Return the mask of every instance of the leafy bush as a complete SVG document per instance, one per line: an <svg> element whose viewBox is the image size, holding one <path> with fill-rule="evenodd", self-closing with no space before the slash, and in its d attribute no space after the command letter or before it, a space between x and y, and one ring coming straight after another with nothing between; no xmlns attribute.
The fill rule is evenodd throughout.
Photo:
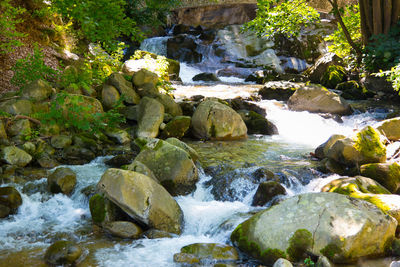
<svg viewBox="0 0 400 267"><path fill-rule="evenodd" d="M58 70L55 70L48 66L44 62L44 56L41 49L36 45L34 47L33 53L25 58L19 59L17 60L15 65L12 68L14 74L11 80L11 83L21 88L25 85L33 81L40 79L51 81L51 80L55 80L57 73L58 75Z"/></svg>
<svg viewBox="0 0 400 267"><path fill-rule="evenodd" d="M21 46L22 42L18 39L26 36L26 35L16 30L16 25L24 21L20 16L27 10L20 7L15 7L9 3L12 0L0 0L0 41L0 54L3 53L3 54L7 53L12 52L13 48L17 46Z"/></svg>
<svg viewBox="0 0 400 267"><path fill-rule="evenodd" d="M386 76L388 81L391 82L394 89L394 90L399 92L400 95L400 64L399 64L396 66L391 68L391 70L387 71L381 71L381 72L376 74L376 76L381 77Z"/></svg>
<svg viewBox="0 0 400 267"><path fill-rule="evenodd" d="M307 4L308 0L286 0L282 1L276 0L258 0L258 8L256 18L243 26L245 30L253 30L261 36L272 37L277 34L282 34L288 37L298 36L303 26L306 27L319 20L319 13Z"/></svg>

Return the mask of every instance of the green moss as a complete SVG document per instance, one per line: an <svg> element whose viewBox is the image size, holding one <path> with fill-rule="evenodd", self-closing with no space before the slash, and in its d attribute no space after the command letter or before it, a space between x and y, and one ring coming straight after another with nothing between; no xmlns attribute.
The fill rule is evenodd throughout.
<svg viewBox="0 0 400 267"><path fill-rule="evenodd" d="M323 75L321 79L321 84L329 88L330 88L334 89L338 84L344 81L346 77L346 73L343 67L334 65L333 66L329 66L327 70Z"/></svg>
<svg viewBox="0 0 400 267"><path fill-rule="evenodd" d="M148 142L149 141L145 138L136 138L134 141L135 144L141 149L143 149L146 145Z"/></svg>
<svg viewBox="0 0 400 267"><path fill-rule="evenodd" d="M289 246L286 251L289 256L291 260L297 261L302 259L306 257L305 252L312 247L313 243L312 233L305 229L298 229L289 240Z"/></svg>
<svg viewBox="0 0 400 267"><path fill-rule="evenodd" d="M259 259L265 264L269 265L273 265L279 258L285 258L288 256L282 250L276 249L267 249L262 252Z"/></svg>
<svg viewBox="0 0 400 267"><path fill-rule="evenodd" d="M380 137L378 133L375 129L370 126L368 126L362 130L358 133L356 138L354 147L361 153L364 159L363 163L373 163L382 161L386 160L386 148L382 142L381 143Z"/></svg>
<svg viewBox="0 0 400 267"><path fill-rule="evenodd" d="M324 247L324 248L320 250L321 254L322 254L331 260L333 259L336 254L338 254L342 253L342 249L336 244L328 244L328 245Z"/></svg>
<svg viewBox="0 0 400 267"><path fill-rule="evenodd" d="M89 201L89 206L92 218L92 220L96 223L101 223L104 221L106 214L105 201L104 197L99 194L96 194L92 196Z"/></svg>

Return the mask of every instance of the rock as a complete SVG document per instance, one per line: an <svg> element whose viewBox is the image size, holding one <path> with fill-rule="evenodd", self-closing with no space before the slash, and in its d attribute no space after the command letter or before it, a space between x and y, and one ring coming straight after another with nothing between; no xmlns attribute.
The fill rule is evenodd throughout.
<svg viewBox="0 0 400 267"><path fill-rule="evenodd" d="M29 154L32 155L34 155L36 151L36 145L34 143L27 141L29 142L25 142L22 146L23 150Z"/></svg>
<svg viewBox="0 0 400 267"><path fill-rule="evenodd" d="M29 100L21 99L23 100L17 100L14 99L6 101L0 103L0 110L8 113L12 115L29 115L33 113L33 105L31 101Z"/></svg>
<svg viewBox="0 0 400 267"><path fill-rule="evenodd" d="M248 130L248 134L254 134L273 135L278 134L278 130L276 126L265 118L265 117L253 111L242 110L238 111L238 112L242 118L245 123Z"/></svg>
<svg viewBox="0 0 400 267"><path fill-rule="evenodd" d="M57 157L57 160L65 164L74 165L79 165L87 163L94 159L97 156L94 152L87 148L83 147L81 147L75 144L64 149L62 155L59 157Z"/></svg>
<svg viewBox="0 0 400 267"><path fill-rule="evenodd" d="M39 102L45 100L50 97L51 93L52 93L52 89L51 85L47 82L43 80L39 79L40 80L33 81L22 87L22 96L23 98Z"/></svg>
<svg viewBox="0 0 400 267"><path fill-rule="evenodd" d="M293 267L293 266L290 261L289 261L285 259L281 258L279 259L274 263L272 267Z"/></svg>
<svg viewBox="0 0 400 267"><path fill-rule="evenodd" d="M333 53L327 53L322 55L321 55L314 64L314 65L309 68L304 72L309 78L313 83L320 83L321 80L323 76L327 71L329 66L336 65L341 66L342 64L342 59L335 54Z"/></svg>
<svg viewBox="0 0 400 267"><path fill-rule="evenodd" d="M393 93L393 87L392 83L388 81L385 77L377 77L374 75L366 75L368 76L362 78L360 82L368 91L371 91L376 93L381 92L389 93L389 94Z"/></svg>
<svg viewBox="0 0 400 267"><path fill-rule="evenodd" d="M346 73L345 69L342 66L332 65L328 67L326 71L321 78L321 81L320 81L322 85L327 87L328 88L335 89L338 84L344 82L346 78Z"/></svg>
<svg viewBox="0 0 400 267"><path fill-rule="evenodd" d="M242 139L247 137L247 128L240 115L228 106L213 100L204 100L197 108L192 118L193 135L200 139L230 140L237 139Z"/></svg>
<svg viewBox="0 0 400 267"><path fill-rule="evenodd" d="M122 109L121 112L124 115L126 119L131 120L138 121L138 110L139 106L137 105L133 106L127 106Z"/></svg>
<svg viewBox="0 0 400 267"><path fill-rule="evenodd" d="M162 134L162 138L167 138L174 137L180 139L184 136L189 129L191 122L191 117L187 116L176 116L169 122L168 122L163 130Z"/></svg>
<svg viewBox="0 0 400 267"><path fill-rule="evenodd" d="M103 104L106 109L110 109L114 107L118 102L120 99L120 94L117 89L113 86L112 85L104 84L103 86L101 95L102 101Z"/></svg>
<svg viewBox="0 0 400 267"><path fill-rule="evenodd" d="M185 195L193 191L196 187L196 183L198 180L198 172L190 155L184 150L176 146L162 140L156 140L153 141L146 144L142 149L136 159L146 165L154 174L159 182L166 188L168 192L174 196L179 195Z"/></svg>
<svg viewBox="0 0 400 267"><path fill-rule="evenodd" d="M162 94L158 94L151 97L155 99L158 101L163 105L165 109L165 113L167 113L175 117L176 116L181 116L182 114L182 110L179 104L176 103L173 98L167 95Z"/></svg>
<svg viewBox="0 0 400 267"><path fill-rule="evenodd" d="M174 255L174 260L175 262L192 264L196 262L199 263L205 260L215 262L224 261L222 262L231 261L235 261L239 259L239 255L235 248L224 244L208 243L196 243L185 246L181 248L181 252Z"/></svg>
<svg viewBox="0 0 400 267"><path fill-rule="evenodd" d="M141 69L133 74L132 78L132 82L134 86L138 87L142 87L146 84L152 84L155 89L157 83L158 83L159 78L157 74L146 69Z"/></svg>
<svg viewBox="0 0 400 267"><path fill-rule="evenodd" d="M253 198L252 206L263 206L273 199L275 197L279 195L286 195L286 190L279 182L273 181L269 181L267 182L263 182L259 185L257 190Z"/></svg>
<svg viewBox="0 0 400 267"><path fill-rule="evenodd" d="M123 98L125 103L132 104L137 104L141 101L139 96L134 90L131 83L126 80L122 74L118 73L112 73L107 79L107 84L114 86L119 92Z"/></svg>
<svg viewBox="0 0 400 267"><path fill-rule="evenodd" d="M389 240L393 239L398 222L393 218L388 216L375 206L365 201L334 193L309 193L292 197L266 210L260 212L238 226L231 235L231 241L243 251L266 264L272 264L279 258L289 258L296 261L307 257L305 253L311 253L317 256L324 255L335 263L349 263L354 262L361 257L382 255Z"/></svg>
<svg viewBox="0 0 400 267"><path fill-rule="evenodd" d="M71 265L76 263L81 256L82 254L82 250L79 246L74 243L70 241L66 241L62 240L63 241L58 241L54 243L49 247L46 250L44 258L47 263L54 265Z"/></svg>
<svg viewBox="0 0 400 267"><path fill-rule="evenodd" d="M106 136L107 136L118 143L119 144L124 144L129 143L131 139L129 134L127 131L120 129L116 129L109 129L105 131Z"/></svg>
<svg viewBox="0 0 400 267"><path fill-rule="evenodd" d="M25 152L25 151L14 146L7 146L2 149L2 153L1 154L2 158L5 162L9 164L18 166L20 167L24 167L29 164L32 160L32 156Z"/></svg>
<svg viewBox="0 0 400 267"><path fill-rule="evenodd" d="M372 178L373 179L380 183L392 193L400 193L400 165L396 162L392 163L375 163L362 165L360 168L361 175Z"/></svg>
<svg viewBox="0 0 400 267"><path fill-rule="evenodd" d="M196 152L197 151L185 143L176 138L171 137L171 138L166 139L165 141L186 151L190 156L195 163L199 158L199 154Z"/></svg>
<svg viewBox="0 0 400 267"><path fill-rule="evenodd" d="M54 135L56 136L52 136L51 141L52 142L50 142L53 147L59 149L65 148L71 145L72 143L72 139L70 136L64 135Z"/></svg>
<svg viewBox="0 0 400 267"><path fill-rule="evenodd" d="M136 88L136 90L141 97L146 97L144 96L152 97L152 96L160 94L159 89L152 83L146 83Z"/></svg>
<svg viewBox="0 0 400 267"><path fill-rule="evenodd" d="M309 86L302 88L297 89L295 93L290 97L288 101L288 105L289 109L296 111L307 111L317 113L327 113L341 115L348 115L352 113L352 109L346 100L345 100L335 93L332 92L323 87L316 85L309 85Z"/></svg>
<svg viewBox="0 0 400 267"><path fill-rule="evenodd" d="M347 138L343 135L340 135L334 134L325 142L316 148L315 152L315 156L319 159L322 159L326 157L329 150L336 141L342 139Z"/></svg>
<svg viewBox="0 0 400 267"><path fill-rule="evenodd" d="M146 165L141 162L137 160L134 160L132 163L126 166L126 169L132 171L140 173L149 177L158 183L159 183L158 179L157 178L154 174Z"/></svg>
<svg viewBox="0 0 400 267"><path fill-rule="evenodd" d="M119 168L124 165L130 164L134 160L137 155L137 153L135 152L129 152L127 153L126 153L115 156L112 158L106 161L105 160L105 164L114 168Z"/></svg>
<svg viewBox="0 0 400 267"><path fill-rule="evenodd" d="M156 100L151 98L145 97L140 101L139 108L138 124L137 137L150 137L154 138L158 136L160 124L163 122L164 114L164 106Z"/></svg>
<svg viewBox="0 0 400 267"><path fill-rule="evenodd" d="M10 215L11 214L15 214L17 211L19 206L21 206L23 201L21 196L19 192L13 187L8 186L6 187L0 187L0 218L4 218Z"/></svg>
<svg viewBox="0 0 400 267"><path fill-rule="evenodd" d="M215 82L220 81L220 79L213 73L201 73L196 75L191 79L194 81L198 81Z"/></svg>
<svg viewBox="0 0 400 267"><path fill-rule="evenodd" d="M143 231L140 226L139 226L134 223L126 221L116 221L105 224L104 229L108 232L114 236L122 238L137 239L142 235Z"/></svg>
<svg viewBox="0 0 400 267"><path fill-rule="evenodd" d="M43 168L51 169L56 167L60 165L60 163L56 160L51 158L47 155L46 155L37 159L38 164Z"/></svg>
<svg viewBox="0 0 400 267"><path fill-rule="evenodd" d="M30 136L32 131L30 121L27 119L20 119L15 121L7 128L9 136L20 136L18 137Z"/></svg>
<svg viewBox="0 0 400 267"><path fill-rule="evenodd" d="M231 99L229 102L233 110L234 109L235 111L242 110L247 110L252 111L264 117L267 115L265 109L261 107L254 103L244 100L240 98L233 98L235 99Z"/></svg>
<svg viewBox="0 0 400 267"><path fill-rule="evenodd" d="M8 138L7 135L4 125L3 121L1 119L0 121L0 140L3 140Z"/></svg>
<svg viewBox="0 0 400 267"><path fill-rule="evenodd" d="M122 217L129 217L127 216L122 216L122 214L126 215L119 207L101 194L95 193L90 197L89 202L89 207L93 223L97 225L102 226L112 222L124 219L126 219ZM95 186L91 191L98 192Z"/></svg>
<svg viewBox="0 0 400 267"><path fill-rule="evenodd" d="M113 202L135 220L149 227L177 234L181 233L183 225L183 214L178 204L164 188L150 178L142 174L131 171L110 168L103 175L97 186L99 190L105 194L105 196Z"/></svg>
<svg viewBox="0 0 400 267"><path fill-rule="evenodd" d="M369 92L356 81L350 80L352 81L347 81L337 84L335 90L343 91L342 92L341 97L352 100L363 100L368 98L369 97L374 97L372 96L374 95Z"/></svg>
<svg viewBox="0 0 400 267"><path fill-rule="evenodd" d="M364 200L369 202L375 205L385 213L389 214L394 218L400 223L400 195L391 195L389 191L378 183L371 179L362 176L358 176L354 178L341 178L333 181L323 187L321 191L326 192L332 192L341 194L349 196L355 198Z"/></svg>
<svg viewBox="0 0 400 267"><path fill-rule="evenodd" d="M62 105L63 112L66 118L68 117L68 109L71 108L71 103L75 103L75 104L84 106L89 108L90 109L84 111L91 114L99 113L103 113L103 108L101 102L95 98L87 96L75 94L70 94L65 97L65 98L63 106Z"/></svg>
<svg viewBox="0 0 400 267"><path fill-rule="evenodd" d="M182 34L181 35L175 36L167 40L167 57L176 60L180 62L193 63L199 63L202 59L202 55L196 51L197 45L192 37Z"/></svg>
<svg viewBox="0 0 400 267"><path fill-rule="evenodd" d="M61 168L58 168L48 177L47 182L48 188L50 192L55 193L62 193L68 195L70 195L74 189L75 186L77 182L75 172L73 171L69 168L63 167L59 167Z"/></svg>
<svg viewBox="0 0 400 267"><path fill-rule="evenodd" d="M307 87L304 83L297 83L285 81L272 81L264 84L264 87L259 90L259 95L261 95L262 99L275 99L281 101L286 101L293 95L296 90L300 88Z"/></svg>
<svg viewBox="0 0 400 267"><path fill-rule="evenodd" d="M330 267L332 266L328 258L324 256L320 256L318 259L317 264L316 262L316 267Z"/></svg>
<svg viewBox="0 0 400 267"><path fill-rule="evenodd" d="M400 117L396 117L391 119L385 120L379 123L376 127L386 138L392 141L396 141L400 139Z"/></svg>
<svg viewBox="0 0 400 267"><path fill-rule="evenodd" d="M168 238L172 238L175 236L170 233L164 231L153 229L151 229L146 231L141 235L144 237L150 239Z"/></svg>
<svg viewBox="0 0 400 267"><path fill-rule="evenodd" d="M173 31L173 35L177 35L185 33L188 33L190 30L190 26L188 25L180 24L176 24L175 26L174 24Z"/></svg>
<svg viewBox="0 0 400 267"><path fill-rule="evenodd" d="M197 102L191 101L183 101L179 103L179 104L182 110L184 116L188 116L192 117L198 104Z"/></svg>

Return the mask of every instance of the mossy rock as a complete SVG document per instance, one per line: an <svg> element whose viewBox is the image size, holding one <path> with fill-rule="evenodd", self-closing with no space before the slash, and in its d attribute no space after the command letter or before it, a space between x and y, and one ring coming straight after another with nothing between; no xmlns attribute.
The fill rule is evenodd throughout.
<svg viewBox="0 0 400 267"><path fill-rule="evenodd" d="M366 88L362 86L356 81L350 80L352 81L347 81L337 84L336 88L334 89L341 91L343 91L342 92L341 96L346 99L353 100L363 100L373 96L373 94L369 92Z"/></svg>
<svg viewBox="0 0 400 267"><path fill-rule="evenodd" d="M66 241L62 240L63 241L58 241L54 243L49 247L47 249L45 253L44 259L50 264L57 265L71 265L75 263L80 258L82 254L82 250L79 246L74 243L70 241Z"/></svg>
<svg viewBox="0 0 400 267"><path fill-rule="evenodd" d="M195 243L182 247L180 253L174 255L174 261L179 262L183 262L191 264L192 263L198 263L207 260L214 262L223 261L223 262L228 261L235 261L239 259L238 253L234 247L223 244L209 243Z"/></svg>
<svg viewBox="0 0 400 267"><path fill-rule="evenodd" d="M386 146L382 142L379 132L377 131L371 126L367 126L357 133L355 140L355 148L360 152L363 157L361 164L366 163L378 163L386 161Z"/></svg>
<svg viewBox="0 0 400 267"><path fill-rule="evenodd" d="M189 129L191 122L191 118L188 116L176 116L178 117L174 117L171 121L167 123L161 135L163 139L164 138L168 138L173 137L180 139L184 136Z"/></svg>
<svg viewBox="0 0 400 267"><path fill-rule="evenodd" d="M390 192L395 193L400 192L400 165L396 162L392 163L380 163L366 164L361 166L360 169L361 175L372 178L380 183L387 188Z"/></svg>
<svg viewBox="0 0 400 267"><path fill-rule="evenodd" d="M310 232L306 229L298 229L289 240L289 246L286 251L290 259L294 261L299 261L307 257L306 252L312 248L314 242L313 239L312 233Z"/></svg>
<svg viewBox="0 0 400 267"><path fill-rule="evenodd" d="M341 66L336 65L332 65L328 67L326 71L323 75L321 79L321 84L329 88L334 89L340 83L345 81L346 77L346 73L345 69Z"/></svg>
<svg viewBox="0 0 400 267"><path fill-rule="evenodd" d="M11 165L15 165L20 167L24 167L29 164L32 160L32 156L27 153L23 150L14 146L6 146L8 147L4 147L1 151L1 156L3 160L7 163Z"/></svg>
<svg viewBox="0 0 400 267"><path fill-rule="evenodd" d="M19 192L13 187L8 186L6 187L0 187L0 218L2 218L6 217L11 214L15 214L16 213L19 206L22 205L22 198Z"/></svg>
<svg viewBox="0 0 400 267"><path fill-rule="evenodd" d="M126 216L118 207L105 197L101 194L95 193L89 200L89 209L91 213L92 219L94 223L101 226L107 223L122 219Z"/></svg>
<svg viewBox="0 0 400 267"><path fill-rule="evenodd" d="M141 227L134 223L127 221L113 221L115 222L111 222L104 225L104 229L111 234L116 237L124 238L129 239L138 239L141 235L143 233L143 229Z"/></svg>
<svg viewBox="0 0 400 267"><path fill-rule="evenodd" d="M62 193L68 195L70 195L74 189L77 182L76 175L74 171L73 171L69 168L63 167L59 167L61 168L58 168L48 177L47 182L49 191L53 193Z"/></svg>

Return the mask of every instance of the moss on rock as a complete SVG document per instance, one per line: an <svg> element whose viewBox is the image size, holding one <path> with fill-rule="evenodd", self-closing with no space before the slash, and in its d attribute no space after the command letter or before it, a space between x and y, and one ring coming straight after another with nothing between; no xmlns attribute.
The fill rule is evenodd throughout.
<svg viewBox="0 0 400 267"><path fill-rule="evenodd" d="M346 73L343 67L342 66L332 65L333 66L329 66L327 70L323 75L321 79L321 84L329 88L330 88L334 89L339 83L343 82L346 78Z"/></svg>
<svg viewBox="0 0 400 267"><path fill-rule="evenodd" d="M358 133L355 139L355 144L354 146L356 150L360 152L363 158L362 163L367 163L386 162L386 149L385 145L381 141L379 133L371 126L367 126Z"/></svg>
<svg viewBox="0 0 400 267"><path fill-rule="evenodd" d="M306 257L305 255L306 251L312 247L313 243L313 238L311 232L310 232L306 229L298 229L293 235L290 239L289 242L289 246L286 251L289 256L291 260L298 261Z"/></svg>
<svg viewBox="0 0 400 267"><path fill-rule="evenodd" d="M332 243L333 244L329 244L322 249L320 250L321 254L332 260L336 254L338 254L342 253L342 249L337 245Z"/></svg>
<svg viewBox="0 0 400 267"><path fill-rule="evenodd" d="M92 220L96 223L100 224L105 220L106 214L105 200L103 196L99 194L96 194L92 196L89 201L89 206L92 218Z"/></svg>

